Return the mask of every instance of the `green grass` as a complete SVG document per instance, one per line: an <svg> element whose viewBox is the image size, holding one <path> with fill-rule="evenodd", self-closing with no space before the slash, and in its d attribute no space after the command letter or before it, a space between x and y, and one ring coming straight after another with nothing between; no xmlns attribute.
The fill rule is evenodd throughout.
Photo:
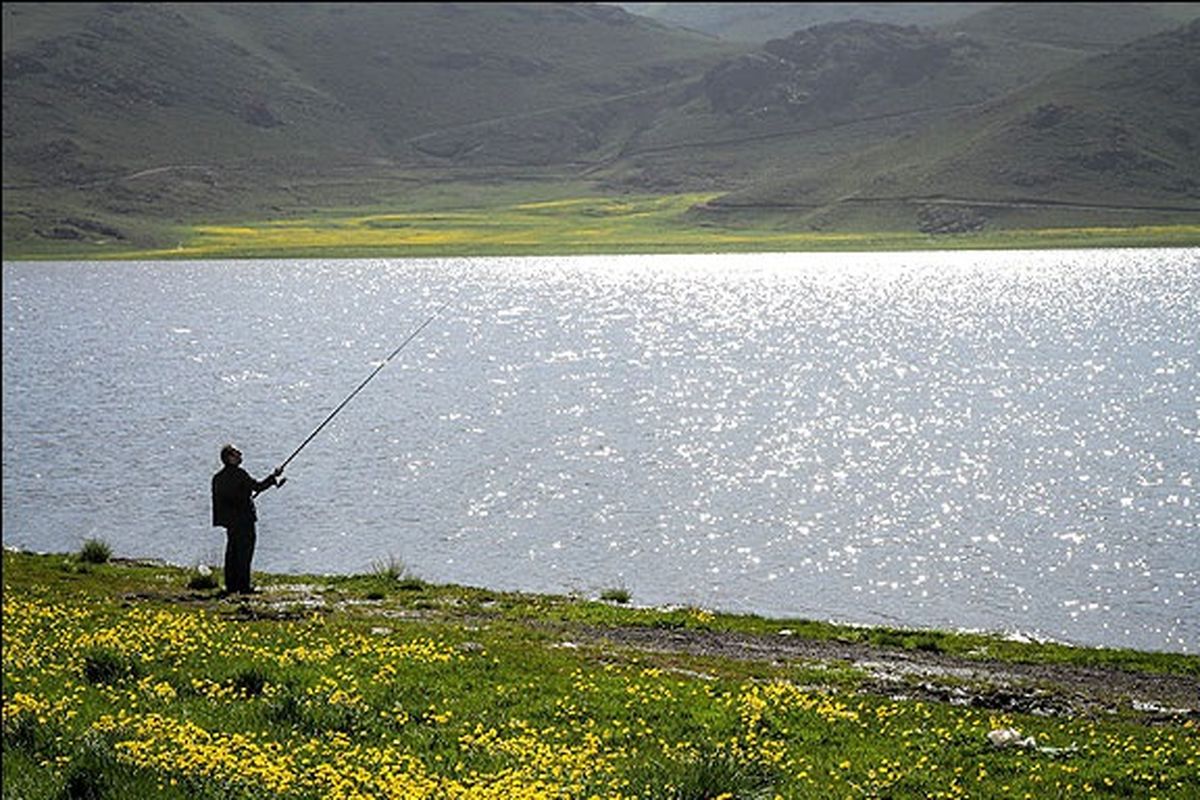
<svg viewBox="0 0 1200 800"><path fill-rule="evenodd" d="M631 599L631 593L625 586L617 586L603 589L600 594L600 599L607 602L622 604L628 604Z"/></svg>
<svg viewBox="0 0 1200 800"><path fill-rule="evenodd" d="M398 589L408 591L416 591L424 588L425 583L406 566L402 560L394 556L378 561L373 566L372 572L379 589L371 594L381 599L389 589Z"/></svg>
<svg viewBox="0 0 1200 800"><path fill-rule="evenodd" d="M80 561L89 564L103 564L108 562L111 556L111 548L105 541L98 539L87 539L83 544L79 553Z"/></svg>
<svg viewBox="0 0 1200 800"><path fill-rule="evenodd" d="M208 259L286 257L411 257L796 251L838 251L1181 246L1200 246L1200 224L1123 227L1058 227L1042 229L991 230L973 234L933 235L902 231L798 231L747 224L725 227L691 221L690 209L715 197L711 194L556 197L539 201L519 200L507 193L494 195L486 205L456 206L444 199L434 208L387 212L329 212L316 216L269 221L195 225L180 235L177 245L168 248L128 249L113 243L13 254L12 258Z"/></svg>
<svg viewBox="0 0 1200 800"><path fill-rule="evenodd" d="M933 632L853 629L823 624L710 614L698 609L632 609L604 603L431 584L364 603L360 593L379 576L257 576L262 593L251 603L218 601L214 593L185 591L191 569L124 563L99 564L86 574L64 568L64 557L4 552L3 778L5 798L117 797L170 798L344 798L357 797L585 798L1066 797L1186 797L1200 792L1200 739L1193 719L1151 726L1115 718L1038 717L858 693L856 673L833 664L785 663L654 653L579 640L583 631L632 625L755 634L791 630L791 636L845 638L946 653L994 646L998 657L1038 661L1045 647ZM1080 664L1117 662L1195 676L1197 657L1064 648L1047 656ZM1010 726L1063 753L993 749L986 734ZM319 603L289 604L298 583Z"/></svg>

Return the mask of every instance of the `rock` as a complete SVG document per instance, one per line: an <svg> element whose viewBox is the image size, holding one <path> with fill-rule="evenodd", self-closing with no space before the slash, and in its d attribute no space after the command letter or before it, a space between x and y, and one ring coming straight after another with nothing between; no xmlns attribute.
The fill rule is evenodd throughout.
<svg viewBox="0 0 1200 800"><path fill-rule="evenodd" d="M1052 103L1047 103L1039 106L1028 118L1030 126L1039 130L1052 127L1060 123L1064 118L1070 107L1059 106Z"/></svg>
<svg viewBox="0 0 1200 800"><path fill-rule="evenodd" d="M989 741L996 749L1017 748L1026 749L1036 747L1036 740L1032 737L1022 737L1019 731L1013 728L991 730L987 735Z"/></svg>
<svg viewBox="0 0 1200 800"><path fill-rule="evenodd" d="M826 110L845 105L865 83L879 87L904 86L937 75L951 66L957 50L974 45L969 39L953 38L917 28L857 21L846 21L815 26L764 44L761 51L727 61L710 70L704 77L703 90L715 112L756 116L781 112L793 115L812 108Z"/></svg>
<svg viewBox="0 0 1200 800"><path fill-rule="evenodd" d="M929 204L920 207L917 217L918 228L922 233L939 234L949 234L975 232L985 228L987 219L979 209L968 206L954 206Z"/></svg>

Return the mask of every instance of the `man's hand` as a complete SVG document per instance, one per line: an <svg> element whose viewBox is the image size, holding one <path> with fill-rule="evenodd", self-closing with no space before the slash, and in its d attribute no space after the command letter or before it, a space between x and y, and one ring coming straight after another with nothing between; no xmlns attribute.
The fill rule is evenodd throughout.
<svg viewBox="0 0 1200 800"><path fill-rule="evenodd" d="M286 477L277 478L276 487L282 487L286 483L287 479Z"/></svg>
<svg viewBox="0 0 1200 800"><path fill-rule="evenodd" d="M282 475L284 467L278 466L272 473L272 477L278 478Z"/></svg>

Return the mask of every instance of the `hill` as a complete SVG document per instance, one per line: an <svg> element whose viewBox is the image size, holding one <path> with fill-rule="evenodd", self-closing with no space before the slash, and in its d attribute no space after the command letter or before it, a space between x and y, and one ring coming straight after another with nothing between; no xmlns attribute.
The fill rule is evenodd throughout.
<svg viewBox="0 0 1200 800"><path fill-rule="evenodd" d="M100 227L123 225L119 218L142 214L173 218L183 214L287 205L300 185L316 174L342 184L377 181L414 137L460 125L587 105L604 99L650 91L700 71L730 50L708 38L671 29L608 6L580 4L33 4L4 5L3 142L6 240L54 223L68 236L81 229L61 219L85 217ZM336 197L308 188L303 199L329 205L357 192L335 186ZM551 160L534 140L524 146L523 163ZM585 148L602 144L595 136L578 144Z"/></svg>
<svg viewBox="0 0 1200 800"><path fill-rule="evenodd" d="M855 20L905 26L909 25L934 26L955 21L996 3L725 3L631 2L613 4L633 13L730 41L760 44L805 28L823 24Z"/></svg>
<svg viewBox="0 0 1200 800"><path fill-rule="evenodd" d="M155 166L170 158L366 158L384 156L405 139L445 127L579 104L651 88L689 75L722 50L706 39L671 30L607 6L551 4L412 5L299 3L295 4L80 4L65 12L56 4L10 4L4 10L5 146L51 131L42 148L91 150L106 162L85 172L88 177ZM147 134L131 141L131 128ZM6 158L19 170L24 159Z"/></svg>
<svg viewBox="0 0 1200 800"><path fill-rule="evenodd" d="M1005 44L994 46L970 37L951 37L932 30L859 22L845 22L816 26L767 43L757 52L727 60L709 70L677 107L659 117L627 144L618 174L623 182L653 188L697 173L736 174L743 181L823 165L922 126L961 107L990 100L1035 76L1070 62L1071 55L1040 48Z"/></svg>
<svg viewBox="0 0 1200 800"><path fill-rule="evenodd" d="M896 192L1012 204L1014 195L1056 204L1055 222L1095 218L1079 205L1174 206L1188 188L1191 116L1163 91L1175 78L1159 74L1153 50L1139 58L1103 52L1200 10L1200 4L981 4L975 15L928 27L855 20L827 22L782 34L759 45L734 44L597 4L26 4L3 6L4 252L40 253L67 246L175 247L197 224L306 219L325 214L412 211L595 195L725 193L699 215L706 221L736 222L750 215L800 229L875 224L929 227L908 213L848 214L844 197L885 205ZM1052 131L1065 151L1108 135L1087 164L1050 156ZM1171 57L1171 68L1191 75L1197 57L1185 47ZM1182 158L1176 181L1150 179ZM1032 140L1018 122L1036 117ZM782 212L799 204L821 213Z"/></svg>
<svg viewBox="0 0 1200 800"><path fill-rule="evenodd" d="M1092 58L977 109L875 149L834 168L803 176L781 176L715 200L700 214L731 219L753 210L785 216L794 224L824 227L918 226L928 230L970 230L998 224L1014 228L1029 224L1029 218L1073 220L1073 224L1137 224L1200 219L1200 106L1200 24L1200 20Z"/></svg>
<svg viewBox="0 0 1200 800"><path fill-rule="evenodd" d="M994 39L1003 39L1092 52L1106 51L1131 41L1163 32L1200 16L1200 3L1038 3L1036 14L1031 12L1027 4L1019 3L996 4L965 17L941 24L941 29Z"/></svg>
<svg viewBox="0 0 1200 800"><path fill-rule="evenodd" d="M647 92L560 111L503 118L438 131L413 140L412 158L443 166L505 167L523 163L571 163L613 189L643 191L693 191L730 190L781 172L807 171L921 128L967 106L979 105L1088 56L1086 50L939 29L845 20L817 25L725 58L693 78ZM588 136L604 141L607 147L579 147ZM540 142L539 160L529 161L530 141ZM1085 30L1089 12L1081 8L1074 21ZM1060 20L1072 17L1057 7L1047 13ZM1157 18L1141 27L1163 26ZM1129 18L1140 18L1138 9L1129 9Z"/></svg>

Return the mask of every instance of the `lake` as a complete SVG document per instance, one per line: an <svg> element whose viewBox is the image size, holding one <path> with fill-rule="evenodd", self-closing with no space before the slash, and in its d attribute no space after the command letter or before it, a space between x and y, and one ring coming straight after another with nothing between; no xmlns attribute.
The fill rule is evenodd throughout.
<svg viewBox="0 0 1200 800"><path fill-rule="evenodd" d="M3 264L3 520L5 545L40 551L75 551L85 538L102 537L118 555L219 566L225 534L210 525L209 483L222 443L236 441L256 478L281 463L422 321L449 304L287 467L288 485L260 496L256 569L288 573L361 573L394 558L428 581L594 596L606 588L626 588L635 602L859 623L989 630L1076 643L1186 652L1200 648L1200 250L1144 250L360 260Z"/></svg>

